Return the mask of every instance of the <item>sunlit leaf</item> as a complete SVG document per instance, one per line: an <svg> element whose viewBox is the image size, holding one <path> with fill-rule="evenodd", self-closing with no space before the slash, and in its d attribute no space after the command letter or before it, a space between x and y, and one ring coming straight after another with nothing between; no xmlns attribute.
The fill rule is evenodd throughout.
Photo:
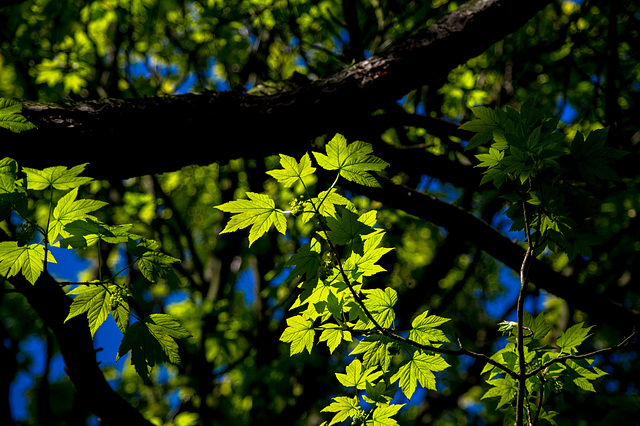
<svg viewBox="0 0 640 426"><path fill-rule="evenodd" d="M344 136L340 134L336 134L326 146L327 155L316 152L313 153L319 165L327 170L338 170L340 175L346 179L365 186L376 187L380 186L377 180L368 172L375 171L380 171L387 167L388 163L375 156L371 155L372 147L369 143L358 141L348 144Z"/></svg>
<svg viewBox="0 0 640 426"><path fill-rule="evenodd" d="M221 234L231 232L248 227L251 227L249 235L249 245L251 246L257 239L263 235L274 225L279 232L285 234L287 225L285 215L279 210L275 208L275 203L269 196L257 193L247 192L248 200L234 200L215 207L218 209L233 214Z"/></svg>

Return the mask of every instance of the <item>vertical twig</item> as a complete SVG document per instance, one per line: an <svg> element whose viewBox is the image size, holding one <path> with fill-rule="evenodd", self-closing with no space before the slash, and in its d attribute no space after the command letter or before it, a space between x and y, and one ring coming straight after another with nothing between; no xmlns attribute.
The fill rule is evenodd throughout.
<svg viewBox="0 0 640 426"><path fill-rule="evenodd" d="M519 426L523 424L524 416L524 409L526 389L526 360L524 350L524 303L528 281L528 272L534 248L531 236L530 225L526 208L526 201L523 201L523 215L527 244L527 249L520 270L520 289L517 306L517 338L518 360L519 369L518 374L518 385L516 415L516 424Z"/></svg>

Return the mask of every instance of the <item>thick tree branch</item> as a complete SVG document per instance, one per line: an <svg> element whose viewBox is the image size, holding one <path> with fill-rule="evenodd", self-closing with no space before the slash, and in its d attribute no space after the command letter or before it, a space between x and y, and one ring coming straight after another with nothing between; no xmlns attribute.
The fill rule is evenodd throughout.
<svg viewBox="0 0 640 426"><path fill-rule="evenodd" d="M305 149L316 136L342 129L358 129L362 119L416 87L446 77L450 70L485 51L493 44L521 27L551 0L475 0L469 2L417 35L396 44L386 51L354 65L333 76L313 82L297 89L272 96L259 97L233 92L193 94L123 101L112 99L63 104L24 102L24 115L38 126L38 130L18 135L3 134L3 153L23 163L28 159L32 167L43 167L55 164L74 165L88 161L92 163L91 175L101 178L120 178L171 171L186 165L211 163L249 155L256 157Z"/></svg>
<svg viewBox="0 0 640 426"><path fill-rule="evenodd" d="M117 394L108 383L98 365L92 340L89 330L86 316L80 316L64 322L69 310L71 299L66 296L56 281L49 275L44 273L35 285L31 285L20 275L12 278L11 282L27 299L29 303L55 335L66 365L66 371L87 409L102 419L108 425L125 425L129 424L144 425L151 425L138 410L133 407Z"/></svg>

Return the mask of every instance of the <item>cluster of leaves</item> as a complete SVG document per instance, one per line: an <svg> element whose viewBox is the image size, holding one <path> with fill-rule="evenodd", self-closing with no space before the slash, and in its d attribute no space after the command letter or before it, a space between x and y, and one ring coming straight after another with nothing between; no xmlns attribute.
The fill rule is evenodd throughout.
<svg viewBox="0 0 640 426"><path fill-rule="evenodd" d="M594 365L595 355L577 356L579 346L592 334L588 333L594 326L585 327L584 323L575 324L565 331L560 331L554 347L549 344L549 334L553 328L545 321L543 313L535 317L524 311L523 320L523 327L526 332L523 339L524 353L527 368L524 372L526 394L532 396L528 398L526 410L531 414L533 424L555 424L554 418L558 413L543 406L544 402L549 400L552 394L558 395L563 392L574 393L576 388L595 393L592 381L607 374ZM506 419L514 420L515 415L513 403L518 391L518 379L520 375L518 359L519 355L517 345L517 323L505 320L500 326L500 330L508 336L506 346L492 355L492 359L505 368L487 363L481 374L488 373L487 384L491 386L481 399L499 398L496 408L503 411ZM505 370L513 373L506 375Z"/></svg>
<svg viewBox="0 0 640 426"><path fill-rule="evenodd" d="M176 339L188 338L191 334L169 314L152 314L141 319L131 310L130 301L132 296L127 281L118 276L135 263L142 275L151 283L177 278L170 265L178 260L158 251L158 244L130 232L133 225L108 225L99 220L93 213L104 207L107 203L99 200L79 198L79 189L93 180L88 177L80 176L87 164L68 168L63 166L51 167L41 170L24 167L20 169L24 177L20 177L18 163L10 158L0 159L0 222L9 221L19 224L19 230L10 240L0 242L0 274L3 283L20 273L33 285L45 271L48 263L57 263L49 248L81 249L96 246L99 260L101 244L123 244L133 261L114 276L107 278L102 277L102 268L98 267L99 279L90 282L72 283L76 286L67 293L74 298L65 322L79 315L86 314L92 337L110 314L124 335L118 354L118 358L132 351L131 361L139 375L147 379L153 366L161 362L180 363ZM15 102L0 99L0 105L9 105L0 111L0 124L13 131L27 130L34 126L19 115ZM130 317L137 319L135 323L129 325ZM12 115L2 115L8 108ZM4 126L5 121L12 126Z"/></svg>
<svg viewBox="0 0 640 426"><path fill-rule="evenodd" d="M476 155L480 162L478 166L486 169L481 183L491 183L500 190L505 184L509 187L500 194L513 204L506 214L513 220L512 232L525 229L525 219L522 202L537 210L531 216L530 226L538 254L548 247L565 251L572 260L578 253L589 258L592 252L590 247L598 242L598 238L591 228L587 219L596 213L588 185L593 185L598 180L614 180L618 178L610 163L624 155L624 152L605 146L608 128L591 131L586 138L578 131L572 141L568 141L565 135L557 130L559 119L543 109L537 108L531 103L525 103L519 111L513 108L495 109L480 106L472 109L476 118L464 124L460 128L475 132L466 149L473 149L491 141L487 152Z"/></svg>
<svg viewBox="0 0 640 426"><path fill-rule="evenodd" d="M393 288L366 288L365 278L385 271L377 262L391 249L383 246L384 231L376 227L376 211L359 213L349 200L337 192L336 183L342 178L368 186L380 186L371 172L384 170L388 163L372 155L372 146L363 142L349 143L338 133L326 146L326 153L312 152L318 166L338 173L332 185L315 196L310 193L308 182L315 181L315 168L308 152L300 160L280 154L281 169L266 172L285 187L300 185L305 193L291 202L291 210L280 210L268 195L247 192L248 199L227 202L216 208L232 214L222 233L250 227L249 242L250 246L273 226L284 235L291 216L298 216L301 222L315 225L308 239L285 264L292 268L288 279L297 281L299 292L280 340L290 344L290 355L311 351L316 344L324 342L332 354L342 342L350 342L352 360L344 372L336 374L338 381L356 395L336 397L322 412L334 413L327 426L350 419L353 424L380 425L397 424L393 417L404 404L390 404L398 388L410 399L419 385L436 390L435 373L450 367L441 355L468 355L485 360L489 389L482 398L499 398L498 409L504 410L506 419L515 418L517 394L523 394L530 423L546 422L552 424L556 412L543 408L550 394L579 388L594 392L592 381L606 374L593 365L595 354L577 355L577 348L588 337L590 328L579 323L560 333L553 347L547 339L551 328L541 315L535 318L519 308L520 323L507 321L500 324L500 330L509 335L507 346L489 358L463 349L453 350L441 348L449 340L439 327L449 319L423 312L414 319L407 338L396 332L394 307L399 297ZM570 195L562 176L576 169L588 183L595 177L613 178L613 170L605 164L621 154L603 146L606 130L592 132L586 140L579 134L571 144L566 143L562 134L556 131L557 121L526 104L522 109L494 110L482 107L475 108L476 118L463 127L477 133L467 147L471 150L493 139L489 152L476 155L486 169L483 183L492 182L499 189L507 183L511 191L503 195L515 205L509 212L518 230L526 227L530 250L524 260L523 271L530 256L552 242L564 247L572 236L570 212L561 215L562 202ZM362 408L361 399L372 405L370 409ZM523 276L522 296L526 290L527 279ZM567 165L563 164L564 157L571 157ZM533 247L532 228L536 234Z"/></svg>
<svg viewBox="0 0 640 426"><path fill-rule="evenodd" d="M230 232L250 226L249 245L274 226L281 234L286 232L289 215L297 214L301 222L317 224L309 240L286 262L292 269L288 278L297 280L300 292L293 306L280 341L290 343L291 356L306 351L311 352L316 342L324 342L332 354L342 342L354 342L354 336L360 336L350 354L356 356L343 373L335 374L340 383L356 392L363 391L363 399L374 407L366 411L360 404L358 396L338 396L322 411L334 413L329 425L349 419L356 424L379 425L398 424L392 418L404 404L389 404L398 387L410 399L419 384L427 389L436 389L435 373L450 366L441 356L431 351L449 340L438 327L449 320L425 312L414 319L407 340L394 332L395 318L394 306L399 296L393 288L365 288L365 278L385 271L377 262L392 249L382 246L385 232L376 227L376 211L371 211L360 214L349 200L337 192L336 185L340 177L364 185L375 187L380 185L370 172L382 171L388 164L372 154L371 144L358 141L350 144L338 133L326 146L326 153L312 152L319 167L338 173L331 187L314 196L309 191L307 183L315 172L310 155L305 153L300 160L281 154L280 161L282 168L266 172L286 188L299 183L304 189L304 197L294 200L291 211L276 208L275 201L266 195L248 192L248 200L235 200L216 207L232 214L223 232Z"/></svg>
<svg viewBox="0 0 640 426"><path fill-rule="evenodd" d="M558 413L544 408L543 404L551 394L565 391L572 392L578 387L586 391L595 391L591 381L607 374L593 365L595 354L578 355L577 347L585 341L591 328L579 323L560 333L553 347L548 337L552 327L546 323L542 314L534 318L523 310L522 302L527 289L529 261L533 255L542 253L545 248L563 249L571 260L579 253L586 257L591 255L590 246L598 241L587 227L586 210L596 179L614 180L618 177L609 164L622 156L623 152L605 146L607 129L594 130L586 138L578 132L572 142L568 142L564 134L556 130L559 119L529 104L524 104L520 111L512 108L500 109L477 107L473 109L476 118L462 125L463 129L475 132L466 149L475 149L491 141L487 152L477 154L480 167L486 168L482 183L492 183L498 189L508 185L508 190L502 192L502 196L512 203L506 214L514 221L512 230L524 230L528 248L521 270L521 285L518 312L519 322L506 321L500 324L500 330L510 336L506 346L491 357L497 364L488 364L482 373L490 373L487 382L491 387L482 398L499 398L497 408L505 411L506 418L514 418L522 424L525 411L531 425L540 422L555 424L553 419ZM520 397L517 408L513 403L519 392L526 396ZM570 207L577 206L586 211L578 212Z"/></svg>

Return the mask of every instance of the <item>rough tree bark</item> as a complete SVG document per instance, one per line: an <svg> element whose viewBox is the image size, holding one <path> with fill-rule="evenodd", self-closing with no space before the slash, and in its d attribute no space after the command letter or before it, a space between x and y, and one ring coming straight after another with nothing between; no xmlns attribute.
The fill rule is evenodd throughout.
<svg viewBox="0 0 640 426"><path fill-rule="evenodd" d="M391 47L386 51L354 65L337 74L278 95L261 97L231 92L213 92L133 100L107 100L54 104L25 101L23 114L40 129L17 135L3 135L3 153L37 168L56 164L73 165L90 161L92 175L101 178L120 178L171 171L190 164L208 164L248 155L261 156L306 149L315 137L330 132L361 129L361 120L370 117L372 112L398 99L413 88L444 78L455 67L487 50L491 45L526 24L549 0L520 1L516 0L474 0L462 6L422 32Z"/></svg>

